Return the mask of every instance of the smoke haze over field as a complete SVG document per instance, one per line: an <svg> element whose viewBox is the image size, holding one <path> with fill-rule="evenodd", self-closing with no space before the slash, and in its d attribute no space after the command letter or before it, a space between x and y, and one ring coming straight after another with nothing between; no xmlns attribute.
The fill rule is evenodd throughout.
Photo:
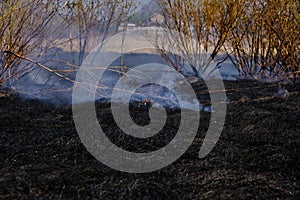
<svg viewBox="0 0 300 200"><path fill-rule="evenodd" d="M31 98L51 102L57 104L72 104L71 98L73 83L65 79L47 71L39 66L35 65L36 69L12 85L16 91L26 98ZM72 46L62 40L55 43L63 45L51 48L51 50L39 57L39 62L52 70L58 70L59 73L72 80L74 80L80 64L77 62L79 57L78 48L78 41L72 41ZM124 55L123 60L120 56L109 65L116 67L123 66L128 69L132 69L138 66L146 64L153 63L153 68L157 64L170 65L164 58L152 49L147 48L149 41L145 40L144 34L135 34L131 32L126 36L126 49L135 49L136 46L144 46L144 49L138 49L134 52L131 52ZM138 89L138 92L144 95L133 95L131 100L138 101L142 101L148 99L158 102L164 106L171 108L178 106L177 100L172 93L165 88L154 85L148 85ZM110 98L113 89L120 76L120 68L115 68L118 72L106 71L101 80L101 85L107 89L99 89L96 100L106 100ZM221 64L220 71L223 79L228 80L235 80L238 76L238 72L234 66L228 61ZM170 88L176 87L181 83L171 74L166 74L162 73L156 78L157 84L164 83ZM112 45L106 50L112 54L122 54L122 50L118 41L121 41L123 34L117 34L114 38ZM187 78L191 78L196 79L196 75L189 64L186 61L180 72ZM193 102L196 100L185 97L185 108L193 108ZM98 51L90 49L86 53L93 54ZM92 40L92 46L96 46L97 42ZM215 65L213 65L206 71L210 72ZM213 73L209 76L213 78L218 74ZM84 102L84 96L81 101ZM183 91L182 95L185 95ZM168 99L167 101L163 99Z"/></svg>
<svg viewBox="0 0 300 200"><path fill-rule="evenodd" d="M52 73L50 73L38 66L37 69L24 77L12 86L24 97L29 98L38 99L58 104L71 104L71 96L73 83L59 77ZM149 63L156 63L167 64L165 60L161 56L147 53L132 53L124 55L124 65L130 68ZM139 92L146 95L148 99L159 101L159 98L163 98L167 99L173 95L167 90L160 87L148 85L139 89ZM109 97L103 94L111 95L112 90L117 81L120 77L120 74L116 72L111 72L107 71L101 79L102 83L110 89L103 90L99 90L100 95L98 95L97 99L106 99ZM224 80L235 80L238 76L237 70L229 63L224 62L220 70ZM157 79L162 81L171 88L179 84L171 74L161 74L161 78ZM59 52L55 55L58 60L62 59L67 63L72 57L72 52L57 51ZM163 100L160 103L167 107L176 107L177 102L176 98L172 98L167 101ZM187 77L194 76L194 74L189 65L185 65L181 72ZM51 66L56 65L58 69L68 68L66 65L64 68L62 63L49 62L43 64ZM134 95L131 100L140 101L145 99L146 96ZM111 64L111 66L119 66L121 61L120 57ZM71 79L75 79L76 72L67 74ZM192 100L187 100L186 105L187 108L192 107L188 105L194 101ZM214 74L211 75L213 78Z"/></svg>

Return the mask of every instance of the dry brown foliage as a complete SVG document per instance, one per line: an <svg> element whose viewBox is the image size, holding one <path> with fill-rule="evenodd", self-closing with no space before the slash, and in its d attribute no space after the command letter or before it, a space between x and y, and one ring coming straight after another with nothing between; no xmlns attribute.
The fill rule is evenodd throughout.
<svg viewBox="0 0 300 200"><path fill-rule="evenodd" d="M212 60L216 58L218 54L225 54L230 58L239 71L241 76L257 79L265 79L278 80L287 79L294 80L299 77L300 72L299 68L300 52L299 54L300 42L299 36L300 34L300 10L299 1L293 0L230 0L158 0L160 6L161 6L165 20L164 26L169 29L177 31L187 37L178 37L177 42L179 45L174 46L185 54L185 59L200 72L205 71ZM163 56L168 57L168 55L164 52Z"/></svg>
<svg viewBox="0 0 300 200"><path fill-rule="evenodd" d="M286 79L295 80L299 75L300 56L299 52L300 44L299 33L300 35L300 9L298 1L282 0L272 0L264 1L260 0L252 1L244 0L246 1L240 1L240 6L246 5L242 11L242 13L234 26L231 30L226 45L227 54L230 54L233 62L239 70L241 76L250 77L256 79L264 79L279 80Z"/></svg>
<svg viewBox="0 0 300 200"><path fill-rule="evenodd" d="M192 0L194 1L186 0L159 0L158 2L162 9L165 20L164 26L168 29L176 31L184 35L186 37L178 37L176 48L178 48L185 57L186 61L197 71L203 72L207 71L209 65L215 58L220 51L231 29L240 15L239 1L220 0ZM174 37L172 33L170 37Z"/></svg>

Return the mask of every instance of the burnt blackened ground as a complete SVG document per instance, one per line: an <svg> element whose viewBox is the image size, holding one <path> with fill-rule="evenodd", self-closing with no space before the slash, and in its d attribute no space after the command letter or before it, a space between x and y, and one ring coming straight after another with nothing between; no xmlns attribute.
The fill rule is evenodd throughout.
<svg viewBox="0 0 300 200"><path fill-rule="evenodd" d="M300 134L300 84L286 86L290 94L289 99L283 99L275 96L278 86L269 84L246 81L225 82L230 103L228 107L225 127L217 144L211 153L203 159L198 158L198 153L210 119L210 114L202 112L198 134L192 146L179 160L167 167L155 172L144 174L129 174L112 170L99 162L91 156L80 141L73 122L71 107L55 106L35 101L24 101L13 95L1 95L0 104L0 199L26 199L31 198L50 199L90 199L94 198L99 199L179 199L219 198L226 199L230 198L249 199L286 198L295 199L299 198ZM110 139L119 145L135 152L157 149L167 143L176 134L179 119L177 110L170 110L167 124L170 128L165 128L156 141L137 141L118 133L117 128L112 128L114 123L108 104L97 105L97 112L99 120ZM148 119L147 113L134 105L130 107L133 118L137 123L146 124ZM126 146L127 142L131 142L132 146Z"/></svg>

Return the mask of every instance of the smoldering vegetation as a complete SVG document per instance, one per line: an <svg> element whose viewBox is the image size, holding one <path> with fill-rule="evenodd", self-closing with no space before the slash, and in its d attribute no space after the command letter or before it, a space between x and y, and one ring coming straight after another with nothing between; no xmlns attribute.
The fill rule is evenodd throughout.
<svg viewBox="0 0 300 200"><path fill-rule="evenodd" d="M285 87L290 91L290 96L286 99L276 96L278 89L278 85L248 81L226 82L226 87L230 100L225 126L220 139L211 153L203 159L198 159L198 153L207 130L210 118L210 114L206 112L201 112L200 126L194 143L180 159L168 167L155 172L144 174L129 174L116 171L102 164L90 155L81 142L76 132L72 117L72 111L70 107L42 103L36 100L24 101L12 94L0 96L1 122L0 130L1 134L1 164L0 197L12 199L25 198L132 198L166 199L181 198L187 199L204 198L219 198L223 199L244 197L256 199L265 198L296 198L299 194L299 167L299 117L300 84ZM143 141L128 137L122 134L114 123L109 104L96 104L97 115L100 123L110 140L128 150L142 152L154 150L172 139L178 125L180 110L169 110L169 116L164 131L157 136L160 140L151 139ZM136 123L141 125L149 123L147 108L141 108L139 104L132 103L130 107L132 116ZM258 93L253 87L261 88ZM203 87L202 83L197 87Z"/></svg>

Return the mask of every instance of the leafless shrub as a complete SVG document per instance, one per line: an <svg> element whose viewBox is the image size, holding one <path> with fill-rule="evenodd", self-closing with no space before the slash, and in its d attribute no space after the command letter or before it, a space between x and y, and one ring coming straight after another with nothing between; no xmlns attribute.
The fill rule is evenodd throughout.
<svg viewBox="0 0 300 200"><path fill-rule="evenodd" d="M235 24L240 12L240 6L237 1L229 1L225 0L221 1L217 0L197 0L193 1L185 0L159 0L158 3L163 11L164 19L165 17L164 27L171 31L167 34L167 37L172 37L172 40L176 39L176 44L171 45L177 50L180 51L184 58L193 68L195 72L208 73L207 71L210 64L221 50L224 43L233 25ZM167 60L171 60L167 52L162 51L161 53ZM181 65L175 62L173 64L175 68ZM177 36L176 33L180 33Z"/></svg>
<svg viewBox="0 0 300 200"><path fill-rule="evenodd" d="M158 2L163 12L165 19L164 27L170 30L174 30L185 36L185 37L171 33L166 34L173 39L177 40L176 44L172 44L173 48L179 50L189 64L194 67L195 71L205 72L212 60L216 59L218 53L228 54L227 58L230 58L242 77L249 77L253 79L277 80L286 79L295 80L300 74L299 65L300 55L299 51L300 45L299 39L300 23L300 7L298 1L282 0L270 0L266 1L260 0L255 1L249 0L238 0L234 1L224 0L219 1L211 0L196 0L192 1L172 0L159 0ZM174 60L174 55L170 56L167 52L160 52L174 67L180 68L182 60L178 61Z"/></svg>
<svg viewBox="0 0 300 200"><path fill-rule="evenodd" d="M126 0L122 1L112 0L92 0L86 1L82 0L62 1L38 0L34 1L28 0L8 0L0 2L0 64L0 83L4 83L8 80L17 79L41 66L47 67L49 72L55 72L54 75L60 75L70 80L69 72L73 73L82 62L86 53L99 43L104 41L109 35L115 33L118 26L126 20L128 16L134 8L134 4L133 0ZM73 63L69 60L54 60L49 54L55 55L60 48L70 46L68 53L73 53ZM78 44L78 49L75 45Z"/></svg>
<svg viewBox="0 0 300 200"><path fill-rule="evenodd" d="M54 10L49 6L48 1L40 0L33 1L23 0L7 0L5 1L1 1L0 6L0 80L0 84L8 80L19 77L30 70L26 64L20 65L21 59L11 54L4 52L13 52L20 55L27 56L34 53L43 40L43 38L47 35L45 31L49 26L54 14Z"/></svg>
<svg viewBox="0 0 300 200"><path fill-rule="evenodd" d="M285 78L294 79L299 76L299 35L300 29L299 25L300 21L299 8L299 4L297 1L281 0L272 0L264 1L260 0L256 1L240 1L240 5L246 5L242 11L242 14L237 21L231 30L224 47L235 65L239 71L241 76L256 79L280 80Z"/></svg>
<svg viewBox="0 0 300 200"><path fill-rule="evenodd" d="M92 49L97 45L105 40L108 36L117 32L119 26L123 23L125 23L131 13L135 8L135 4L133 0L125 0L121 1L115 0L91 0L87 1L83 0L75 0L71 1L67 1L66 5L64 9L58 10L58 15L74 29L69 32L71 51L78 51L79 53L78 59L76 63L79 65L82 63L86 53ZM73 43L77 43L78 47L73 49ZM61 2L57 2L56 6L60 7L62 3Z"/></svg>

